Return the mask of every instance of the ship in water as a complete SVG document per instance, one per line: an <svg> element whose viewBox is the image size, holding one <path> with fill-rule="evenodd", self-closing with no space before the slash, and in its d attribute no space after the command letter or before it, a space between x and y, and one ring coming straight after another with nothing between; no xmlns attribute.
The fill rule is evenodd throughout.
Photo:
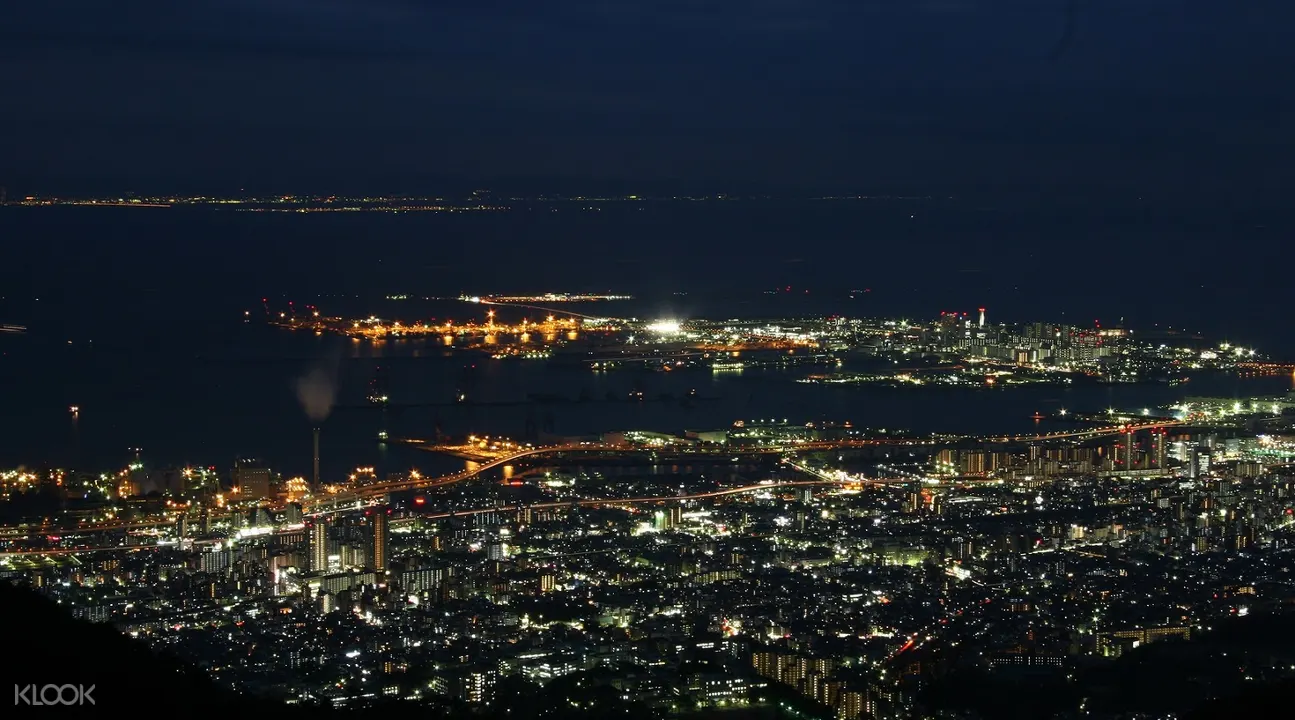
<svg viewBox="0 0 1295 720"><path fill-rule="evenodd" d="M377 367L375 371L374 375L370 381L367 399L371 403L377 405L388 405L389 398L386 373L383 367Z"/></svg>

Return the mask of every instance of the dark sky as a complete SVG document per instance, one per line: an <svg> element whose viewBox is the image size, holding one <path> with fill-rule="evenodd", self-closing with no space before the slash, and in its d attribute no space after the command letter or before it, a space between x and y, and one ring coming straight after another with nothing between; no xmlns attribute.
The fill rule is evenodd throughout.
<svg viewBox="0 0 1295 720"><path fill-rule="evenodd" d="M41 0L0 3L0 54L4 107L0 112L0 184L44 191L87 189L411 189L440 182L654 182L712 188L827 189L1024 186L1277 192L1291 183L1295 43L1290 42L1295 3L1284 0Z"/></svg>

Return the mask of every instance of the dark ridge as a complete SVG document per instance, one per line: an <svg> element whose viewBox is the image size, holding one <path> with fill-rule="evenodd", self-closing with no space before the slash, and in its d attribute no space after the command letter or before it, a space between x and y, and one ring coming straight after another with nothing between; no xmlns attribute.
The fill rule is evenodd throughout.
<svg viewBox="0 0 1295 720"><path fill-rule="evenodd" d="M86 712L109 711L113 708L174 707L201 707L219 710L238 710L253 707L253 702L233 691L218 687L206 675L172 658L156 653L143 642L120 633L112 625L96 624L75 618L53 601L29 589L0 581L0 616L6 619L6 643L15 661L7 675L17 685L35 684L38 688L47 684L93 686L94 705L85 707Z"/></svg>
<svg viewBox="0 0 1295 720"><path fill-rule="evenodd" d="M204 672L166 654L157 653L145 643L117 631L113 626L79 620L53 601L28 588L0 581L0 617L5 618L6 647L12 662L2 688L7 702L10 686L78 685L88 689L94 704L36 708L20 703L15 718L37 713L47 716L80 715L97 716L123 712L168 713L180 708L198 711L198 717L237 717L236 713L248 712L252 717L301 718L343 718L390 717L393 709L422 710L421 717L448 720L467 714L459 708L436 707L412 708L408 703L384 702L371 707L341 710L311 705L291 705L246 695L216 684Z"/></svg>
<svg viewBox="0 0 1295 720"><path fill-rule="evenodd" d="M1295 694L1295 680L1285 680L1272 683L1262 684L1256 688L1206 702L1196 710L1184 716L1185 720L1232 720L1236 718L1275 718L1285 716L1290 710L1290 700Z"/></svg>
<svg viewBox="0 0 1295 720"><path fill-rule="evenodd" d="M5 618L5 647L13 669L3 677L6 707L10 681L16 686L75 685L92 687L93 705L49 707L19 707L13 717L74 715L99 716L125 711L147 715L172 713L178 710L198 710L198 717L271 717L283 719L308 718L316 720L396 717L413 714L423 720L493 720L601 720L612 715L620 720L647 720L654 716L644 708L621 702L620 693L604 683L592 688L587 680L597 672L566 676L541 689L517 677L501 680L494 708L473 708L447 700L430 699L422 704L399 700L379 700L368 706L337 708L315 705L290 705L245 694L217 685L206 674L174 657L153 651L147 644L117 631L112 625L91 623L73 617L67 610L32 589L0 580L0 617ZM755 715L725 713L722 720L741 720ZM571 699L577 700L583 709L572 709ZM708 720L708 714L695 715L696 720Z"/></svg>

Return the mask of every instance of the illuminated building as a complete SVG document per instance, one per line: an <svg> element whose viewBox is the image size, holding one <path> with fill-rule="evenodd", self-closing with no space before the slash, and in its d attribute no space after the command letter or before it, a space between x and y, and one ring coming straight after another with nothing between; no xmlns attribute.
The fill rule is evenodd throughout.
<svg viewBox="0 0 1295 720"><path fill-rule="evenodd" d="M468 704L488 704L493 698L498 672L461 668L459 669L448 669L432 678L430 685L433 692L451 697Z"/></svg>
<svg viewBox="0 0 1295 720"><path fill-rule="evenodd" d="M499 542L489 543L487 550L487 556L489 560L503 560L507 558L509 554L509 546L505 543Z"/></svg>
<svg viewBox="0 0 1295 720"><path fill-rule="evenodd" d="M309 569L313 572L324 572L328 567L330 525L328 521L323 519L316 519L309 527Z"/></svg>
<svg viewBox="0 0 1295 720"><path fill-rule="evenodd" d="M1209 450L1205 447L1197 445L1189 448L1188 475L1190 479L1197 479L1208 472L1211 464L1211 455Z"/></svg>
<svg viewBox="0 0 1295 720"><path fill-rule="evenodd" d="M206 573L218 573L229 567L232 563L233 557L233 553L228 550L215 550L217 551L206 552L200 555L199 568Z"/></svg>
<svg viewBox="0 0 1295 720"><path fill-rule="evenodd" d="M374 513L371 519L371 540L372 566L374 570L382 571L386 569L388 557L388 516L389 510L381 509Z"/></svg>
<svg viewBox="0 0 1295 720"><path fill-rule="evenodd" d="M854 720L867 716L871 716L874 712L874 705L871 701L867 692L856 690L844 690L840 695L837 706L838 717L844 720Z"/></svg>
<svg viewBox="0 0 1295 720"><path fill-rule="evenodd" d="M1161 627L1135 628L1126 630L1099 632L1096 638L1097 650L1099 654L1107 656L1118 655L1126 643L1131 649L1136 647L1167 638L1181 638L1189 641L1192 635L1190 626L1165 626Z"/></svg>
<svg viewBox="0 0 1295 720"><path fill-rule="evenodd" d="M440 586L450 574L447 568L441 567L403 571L400 575L400 584L406 592L417 595L422 592L434 590Z"/></svg>
<svg viewBox="0 0 1295 720"><path fill-rule="evenodd" d="M271 496L271 471L253 460L239 460L232 472L233 485L239 489L239 495L241 499L263 499Z"/></svg>
<svg viewBox="0 0 1295 720"><path fill-rule="evenodd" d="M1117 469L1128 470L1136 469L1136 435L1135 431L1131 429L1127 429L1121 436L1121 440L1117 442L1116 449L1116 465Z"/></svg>
<svg viewBox="0 0 1295 720"><path fill-rule="evenodd" d="M1164 469L1166 465L1167 454L1166 437L1166 432L1164 428L1158 428L1152 431L1151 440L1151 458L1152 466L1157 469Z"/></svg>
<svg viewBox="0 0 1295 720"><path fill-rule="evenodd" d="M682 522L682 508L676 505L663 510L659 510L654 513L653 520L654 528L659 531L664 531L676 528Z"/></svg>

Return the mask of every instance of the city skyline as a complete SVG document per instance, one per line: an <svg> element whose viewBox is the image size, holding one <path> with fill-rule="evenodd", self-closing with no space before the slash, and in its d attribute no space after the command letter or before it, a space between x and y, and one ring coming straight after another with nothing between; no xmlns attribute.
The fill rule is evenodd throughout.
<svg viewBox="0 0 1295 720"><path fill-rule="evenodd" d="M1292 2L1275 0L336 0L42 0L0 9L0 244L0 613L10 620L14 711L187 712L322 720L414 716L445 720L1229 720L1287 715L1295 677L1295 339L1290 324L1290 237L1295 236Z"/></svg>

